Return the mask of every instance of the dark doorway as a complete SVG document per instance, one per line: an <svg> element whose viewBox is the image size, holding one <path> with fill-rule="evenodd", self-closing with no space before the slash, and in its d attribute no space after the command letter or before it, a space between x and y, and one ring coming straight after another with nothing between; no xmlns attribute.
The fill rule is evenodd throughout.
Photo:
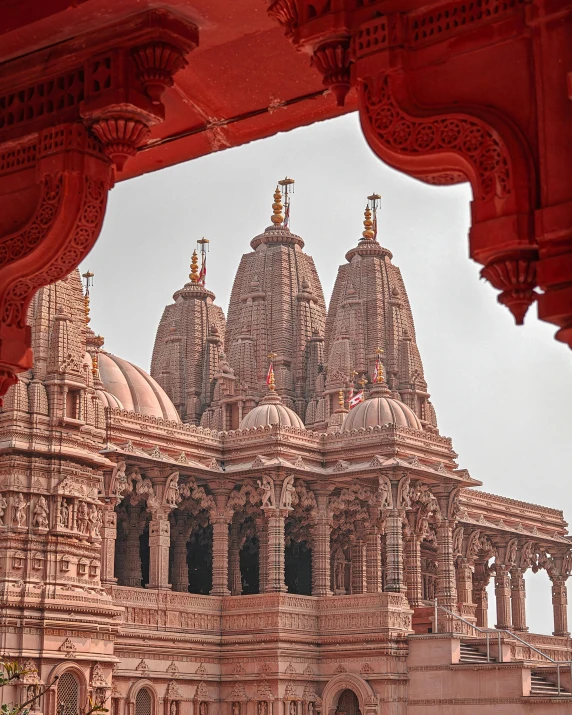
<svg viewBox="0 0 572 715"><path fill-rule="evenodd" d="M347 689L342 692L338 701L338 705L334 715L362 715L359 706L359 702L355 693L351 690Z"/></svg>
<svg viewBox="0 0 572 715"><path fill-rule="evenodd" d="M194 529L187 543L187 557L189 584L188 592L205 595L208 595L212 588L212 525L204 526L199 526Z"/></svg>
<svg viewBox="0 0 572 715"><path fill-rule="evenodd" d="M242 595L259 594L259 542L257 536L249 536L245 541L243 546L240 551L240 564L242 588Z"/></svg>
<svg viewBox="0 0 572 715"><path fill-rule="evenodd" d="M312 595L312 554L311 550L306 542L292 542L285 548L285 582L289 593L304 595Z"/></svg>

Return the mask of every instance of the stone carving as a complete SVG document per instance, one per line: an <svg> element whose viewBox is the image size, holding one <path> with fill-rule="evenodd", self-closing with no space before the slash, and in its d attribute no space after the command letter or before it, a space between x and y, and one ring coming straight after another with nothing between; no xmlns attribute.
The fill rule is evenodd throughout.
<svg viewBox="0 0 572 715"><path fill-rule="evenodd" d="M210 700L207 687L205 682L201 681L197 686L195 694L195 699L201 701L205 701Z"/></svg>
<svg viewBox="0 0 572 715"><path fill-rule="evenodd" d="M241 707L241 703L236 701L232 703L231 710L231 715L241 715L242 712Z"/></svg>
<svg viewBox="0 0 572 715"><path fill-rule="evenodd" d="M126 471L126 462L120 459L114 467L110 483L110 494L115 495L120 501L128 493L133 492L133 486L131 480L127 478Z"/></svg>
<svg viewBox="0 0 572 715"><path fill-rule="evenodd" d="M166 690L165 697L170 700L180 700L182 696L179 690L175 681L171 680L168 684Z"/></svg>
<svg viewBox="0 0 572 715"><path fill-rule="evenodd" d="M68 504L65 499L62 499L59 509L58 514L58 525L62 527L67 528L69 519L69 508Z"/></svg>
<svg viewBox="0 0 572 715"><path fill-rule="evenodd" d="M378 479L378 486L377 497L380 509L393 509L393 500L392 495L391 482L386 475L380 475Z"/></svg>
<svg viewBox="0 0 572 715"><path fill-rule="evenodd" d="M284 479L282 486L280 501L280 507L282 508L291 509L292 507L293 494L295 493L294 480L294 475L290 475Z"/></svg>
<svg viewBox="0 0 572 715"><path fill-rule="evenodd" d="M257 695L258 699L271 700L275 699L268 683L265 679L258 682L257 691Z"/></svg>
<svg viewBox="0 0 572 715"><path fill-rule="evenodd" d="M15 499L13 508L14 514L14 521L18 527L24 527L26 523L27 516L26 511L30 503L26 501L22 493L18 493Z"/></svg>
<svg viewBox="0 0 572 715"><path fill-rule="evenodd" d="M262 477L262 481L257 479L258 488L262 491L262 508L269 507L276 507L275 498L275 494L274 481L270 477L266 475Z"/></svg>
<svg viewBox="0 0 572 715"><path fill-rule="evenodd" d="M178 483L179 479L179 472L173 472L167 479L164 497L164 504L172 509L176 507L182 500Z"/></svg>
<svg viewBox="0 0 572 715"><path fill-rule="evenodd" d="M453 521L457 520L461 508L460 505L460 488L455 488L451 493L449 497L448 510L447 516L448 520Z"/></svg>
<svg viewBox="0 0 572 715"><path fill-rule="evenodd" d="M88 535L89 531L89 516L88 507L85 502L79 502L77 512L77 527L80 534L84 535Z"/></svg>
<svg viewBox="0 0 572 715"><path fill-rule="evenodd" d="M49 511L45 496L40 496L34 508L32 521L32 525L38 528L45 529L49 528Z"/></svg>
<svg viewBox="0 0 572 715"><path fill-rule="evenodd" d="M234 684L234 685L229 697L230 700L237 701L246 701L247 697L244 684L242 682L238 682Z"/></svg>
<svg viewBox="0 0 572 715"><path fill-rule="evenodd" d="M102 514L101 509L99 509L93 504L92 504L89 511L88 520L89 533L92 538L99 538L102 522Z"/></svg>
<svg viewBox="0 0 572 715"><path fill-rule="evenodd" d="M463 545L464 527L461 526L456 528L453 534L453 557L457 558L462 555Z"/></svg>
<svg viewBox="0 0 572 715"><path fill-rule="evenodd" d="M168 673L174 678L178 677L179 673L179 669L174 661L173 660L167 668L166 671Z"/></svg>
<svg viewBox="0 0 572 715"><path fill-rule="evenodd" d="M150 670L148 665L144 659L142 659L137 665L135 669L135 670L139 672L146 677L149 673L149 669Z"/></svg>
<svg viewBox="0 0 572 715"><path fill-rule="evenodd" d="M66 653L66 658L75 658L77 650L77 648L68 636L59 648L60 651Z"/></svg>
<svg viewBox="0 0 572 715"><path fill-rule="evenodd" d="M95 663L92 670L91 683L91 688L98 688L103 687L107 689L108 685L104 675L103 669L99 663Z"/></svg>
<svg viewBox="0 0 572 715"><path fill-rule="evenodd" d="M5 526L3 519L5 513L8 506L7 500L5 498L3 494L0 494L0 526Z"/></svg>
<svg viewBox="0 0 572 715"><path fill-rule="evenodd" d="M257 705L257 715L269 715L268 704L266 701L259 701Z"/></svg>
<svg viewBox="0 0 572 715"><path fill-rule="evenodd" d="M397 509L411 509L410 478L407 474L400 479L398 487L397 502Z"/></svg>

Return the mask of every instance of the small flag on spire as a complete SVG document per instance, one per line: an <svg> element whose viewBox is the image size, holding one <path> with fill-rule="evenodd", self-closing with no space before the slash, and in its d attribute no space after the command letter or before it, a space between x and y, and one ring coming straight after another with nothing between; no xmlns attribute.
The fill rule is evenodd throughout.
<svg viewBox="0 0 572 715"><path fill-rule="evenodd" d="M350 410L357 406L359 404L364 401L364 392L362 388L359 392L358 392L348 400L348 405Z"/></svg>
<svg viewBox="0 0 572 715"><path fill-rule="evenodd" d="M383 380L383 368L381 364L380 357L383 352L381 348L376 349L376 360L372 380L372 384L381 383Z"/></svg>

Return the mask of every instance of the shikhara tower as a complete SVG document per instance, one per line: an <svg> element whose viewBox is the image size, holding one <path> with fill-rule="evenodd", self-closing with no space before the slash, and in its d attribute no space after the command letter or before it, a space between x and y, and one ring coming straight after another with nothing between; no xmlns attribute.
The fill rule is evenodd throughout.
<svg viewBox="0 0 572 715"><path fill-rule="evenodd" d="M270 226L253 239L237 270L226 322L193 255L190 279L165 309L156 337L150 374L104 349L104 340L89 327L89 303L77 272L38 293L29 311L36 364L10 390L0 416L0 634L3 654L17 659L29 670L6 697L23 701L32 692L50 686L35 705L34 715L76 715L89 697L108 704L112 715L400 715L491 712L501 704L508 715L564 713L572 686L568 668L557 664L572 658L567 618L567 579L572 569L571 542L563 512L474 490L480 483L458 466L450 439L439 434L416 341L412 314L403 280L389 250L378 243L373 209L366 208L363 234L340 267L327 313L315 265L286 223L280 191L276 190ZM544 569L552 583L553 636L527 633L525 573ZM367 398L348 413L346 399L362 374ZM495 629L488 629L487 585L495 579ZM267 387L268 355L272 354L274 377Z"/></svg>

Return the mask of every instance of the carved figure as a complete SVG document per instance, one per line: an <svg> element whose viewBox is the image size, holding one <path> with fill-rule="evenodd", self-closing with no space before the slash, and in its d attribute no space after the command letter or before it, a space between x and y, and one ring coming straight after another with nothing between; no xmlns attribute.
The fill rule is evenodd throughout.
<svg viewBox="0 0 572 715"><path fill-rule="evenodd" d="M26 516L26 511L30 503L26 501L22 493L19 493L15 499L14 508L14 520L19 528L25 526Z"/></svg>
<svg viewBox="0 0 572 715"><path fill-rule="evenodd" d="M174 701L172 701L170 705L170 715L177 715L177 703Z"/></svg>
<svg viewBox="0 0 572 715"><path fill-rule="evenodd" d="M454 531L453 538L453 554L454 558L461 556L462 552L462 548L464 532L464 527L459 527Z"/></svg>
<svg viewBox="0 0 572 715"><path fill-rule="evenodd" d="M99 537L102 520L101 512L95 505L91 505L89 513L89 532L92 537Z"/></svg>
<svg viewBox="0 0 572 715"><path fill-rule="evenodd" d="M291 701L289 705L289 715L297 715L297 704L295 701Z"/></svg>
<svg viewBox="0 0 572 715"><path fill-rule="evenodd" d="M257 480L258 487L263 491L262 500L262 508L267 507L275 507L275 492L273 479L266 475L261 480Z"/></svg>
<svg viewBox="0 0 572 715"><path fill-rule="evenodd" d="M238 702L233 702L232 707L232 715L241 715L241 704Z"/></svg>
<svg viewBox="0 0 572 715"><path fill-rule="evenodd" d="M59 510L58 515L58 525L67 528L68 524L69 512L69 507L65 499L62 499Z"/></svg>
<svg viewBox="0 0 572 715"><path fill-rule="evenodd" d="M399 509L407 509L411 508L411 499L410 480L409 476L405 476L400 480L398 488L397 507Z"/></svg>
<svg viewBox="0 0 572 715"><path fill-rule="evenodd" d="M138 469L134 470L133 477L135 484L135 494L139 497L145 499L150 506L155 500L155 496L153 486L151 480L147 477L142 476Z"/></svg>
<svg viewBox="0 0 572 715"><path fill-rule="evenodd" d="M78 530L80 534L87 535L89 532L89 517L87 504L84 502L79 502L77 514L77 524Z"/></svg>
<svg viewBox="0 0 572 715"><path fill-rule="evenodd" d="M512 566L516 564L517 558L517 543L516 539L511 540L507 546L506 555L506 564Z"/></svg>
<svg viewBox="0 0 572 715"><path fill-rule="evenodd" d="M208 703L204 702L201 702L199 708L199 715L208 715L209 709Z"/></svg>
<svg viewBox="0 0 572 715"><path fill-rule="evenodd" d="M8 503L4 497L4 495L0 494L0 526L4 526L5 525L3 519L5 512L8 507Z"/></svg>
<svg viewBox="0 0 572 715"><path fill-rule="evenodd" d="M110 493L116 495L120 500L127 493L133 492L133 486L131 480L128 479L126 475L126 461L120 460L114 467L111 479L110 488Z"/></svg>
<svg viewBox="0 0 572 715"><path fill-rule="evenodd" d="M379 505L381 509L388 508L392 508L392 500L391 485L390 481L386 475L380 475L378 482L378 499Z"/></svg>
<svg viewBox="0 0 572 715"><path fill-rule="evenodd" d="M258 704L257 715L268 715L268 705L266 701L260 701Z"/></svg>
<svg viewBox="0 0 572 715"><path fill-rule="evenodd" d="M173 472L168 478L166 483L164 499L164 503L174 509L181 500L180 489L178 484L179 478L179 472Z"/></svg>
<svg viewBox="0 0 572 715"><path fill-rule="evenodd" d="M290 475L284 479L282 487L280 504L281 508L285 508L289 509L293 507L292 506L293 495L295 491L294 482L294 475Z"/></svg>
<svg viewBox="0 0 572 715"><path fill-rule="evenodd" d="M345 587L345 561L340 560L335 563L335 582L336 590L343 590Z"/></svg>
<svg viewBox="0 0 572 715"><path fill-rule="evenodd" d="M49 511L48 506L46 500L44 496L40 496L37 502L33 512L33 526L46 529L49 525Z"/></svg>
<svg viewBox="0 0 572 715"><path fill-rule="evenodd" d="M309 703L308 701L307 711L308 715L314 715L315 711L314 704L311 700Z"/></svg>

